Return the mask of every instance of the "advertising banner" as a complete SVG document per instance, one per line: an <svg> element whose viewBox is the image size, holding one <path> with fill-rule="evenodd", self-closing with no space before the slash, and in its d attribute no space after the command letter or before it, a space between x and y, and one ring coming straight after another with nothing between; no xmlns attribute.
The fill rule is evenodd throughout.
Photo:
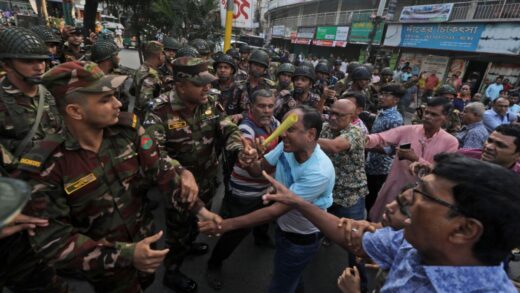
<svg viewBox="0 0 520 293"><path fill-rule="evenodd" d="M316 31L316 40L335 40L336 36L336 27L318 27Z"/></svg>
<svg viewBox="0 0 520 293"><path fill-rule="evenodd" d="M253 19L255 14L256 0L233 0L234 4L233 23L233 28L248 28L250 29L254 27ZM221 23L222 27L225 27L226 15L226 8L227 0L220 0L220 9Z"/></svg>
<svg viewBox="0 0 520 293"><path fill-rule="evenodd" d="M346 41L348 36L349 27L342 26L340 27L317 27L315 40L312 41L312 44L319 46L334 47L345 47L347 43Z"/></svg>
<svg viewBox="0 0 520 293"><path fill-rule="evenodd" d="M316 27L299 27L297 31L297 38L306 39L313 39L316 29Z"/></svg>
<svg viewBox="0 0 520 293"><path fill-rule="evenodd" d="M272 36L275 37L284 37L285 35L285 26L283 25L276 25L272 27Z"/></svg>
<svg viewBox="0 0 520 293"><path fill-rule="evenodd" d="M402 11L400 17L400 22L444 22L449 20L454 3L446 3L444 4L435 4L425 5L409 6L405 6Z"/></svg>
<svg viewBox="0 0 520 293"><path fill-rule="evenodd" d="M374 25L373 21L361 21L359 22L352 22L351 30L349 39L349 43L369 43L370 40L369 35L373 29ZM382 38L384 25L385 24L381 23L378 28L374 37L373 44L380 44Z"/></svg>

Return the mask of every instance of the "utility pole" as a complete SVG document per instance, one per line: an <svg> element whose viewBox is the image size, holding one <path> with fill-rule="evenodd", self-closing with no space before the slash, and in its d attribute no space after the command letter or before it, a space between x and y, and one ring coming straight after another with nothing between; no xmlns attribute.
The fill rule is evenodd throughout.
<svg viewBox="0 0 520 293"><path fill-rule="evenodd" d="M224 48L224 52L226 52L229 48L230 50L231 44L232 29L233 19L234 7L233 0L227 0L226 7L226 16L225 29Z"/></svg>
<svg viewBox="0 0 520 293"><path fill-rule="evenodd" d="M365 58L365 62L367 62L371 56L370 55L372 48L375 36L379 27L383 21L383 15L384 9L386 5L387 0L380 0L378 8L376 15L372 20L373 26L372 30L369 34L369 42L366 51Z"/></svg>

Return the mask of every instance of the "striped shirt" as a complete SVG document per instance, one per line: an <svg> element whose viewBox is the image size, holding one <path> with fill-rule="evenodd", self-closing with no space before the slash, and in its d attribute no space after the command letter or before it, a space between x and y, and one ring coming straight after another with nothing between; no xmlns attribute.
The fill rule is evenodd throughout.
<svg viewBox="0 0 520 293"><path fill-rule="evenodd" d="M270 184L263 176L259 177L253 177L244 169L240 165L238 161L233 168L229 184L231 192L236 196L247 197L251 198L254 197L259 197L265 194ZM268 131L267 130L255 122L251 115L248 115L248 117L244 118L239 126L242 136L251 141L254 142L256 138L266 138L279 126L280 122L273 117ZM266 153L272 150L278 143L278 139L276 139L266 148Z"/></svg>

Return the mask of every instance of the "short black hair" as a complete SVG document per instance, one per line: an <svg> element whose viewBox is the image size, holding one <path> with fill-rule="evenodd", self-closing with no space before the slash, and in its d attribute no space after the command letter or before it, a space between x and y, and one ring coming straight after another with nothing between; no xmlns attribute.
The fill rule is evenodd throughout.
<svg viewBox="0 0 520 293"><path fill-rule="evenodd" d="M323 121L320 113L314 108L310 106L306 105L300 105L296 107L293 109L297 109L303 112L303 122L302 120L303 125L306 130L313 128L317 129L316 130L316 133L315 140L318 140L320 136L322 128Z"/></svg>
<svg viewBox="0 0 520 293"><path fill-rule="evenodd" d="M448 115L451 110L453 106L449 99L448 99L444 97L434 97L427 101L427 106L432 107L442 106L443 108L442 112L444 115Z"/></svg>
<svg viewBox="0 0 520 293"><path fill-rule="evenodd" d="M381 87L380 92L388 92L392 94L394 96L400 98L405 95L405 90L403 86L399 84L395 83L388 83Z"/></svg>
<svg viewBox="0 0 520 293"><path fill-rule="evenodd" d="M477 259L486 265L500 265L506 258L512 249L520 245L520 179L517 174L498 165L465 157L453 153L449 154L445 153L434 156L436 164L431 173L455 183L452 191L457 209L463 216L478 220L483 226L482 235L472 248L473 254Z"/></svg>
<svg viewBox="0 0 520 293"><path fill-rule="evenodd" d="M250 100L251 104L255 104L258 97L274 97L274 95L272 91L268 89L260 89L253 92L253 93L250 98Z"/></svg>
<svg viewBox="0 0 520 293"><path fill-rule="evenodd" d="M356 107L364 109L366 104L366 97L364 94L357 92L346 92L342 97L342 99L354 98L355 100Z"/></svg>
<svg viewBox="0 0 520 293"><path fill-rule="evenodd" d="M515 141L514 142L516 146L516 151L514 152L520 152L520 125L510 124L502 124L497 127L494 131L504 135L509 136L515 137Z"/></svg>

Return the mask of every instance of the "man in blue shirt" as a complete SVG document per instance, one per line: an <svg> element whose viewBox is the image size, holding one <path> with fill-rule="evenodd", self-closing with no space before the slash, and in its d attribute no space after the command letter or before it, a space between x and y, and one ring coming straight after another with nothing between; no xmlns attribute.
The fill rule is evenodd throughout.
<svg viewBox="0 0 520 293"><path fill-rule="evenodd" d="M485 92L486 97L492 102L498 98L500 93L503 89L502 78L502 76L500 76L496 78L495 83L489 85Z"/></svg>
<svg viewBox="0 0 520 293"><path fill-rule="evenodd" d="M275 172L275 177L303 200L309 202L318 209L326 213L326 209L332 205L332 193L335 181L335 173L333 164L317 143L322 127L322 122L320 113L309 106L301 105L288 112L286 116L293 114L298 115L298 121L281 135L282 142L262 159L257 161L257 151L246 143L244 151L239 154L239 162L253 176L259 176L263 170L269 173ZM292 293L302 286L302 274L304 269L318 251L322 237L320 231L297 210L279 202L269 206L239 217L225 219L219 227L208 222L199 222L199 230L204 233L211 234L218 234L233 230L254 226L277 219L276 238L276 251L274 259L274 269L269 292L274 293Z"/></svg>
<svg viewBox="0 0 520 293"><path fill-rule="evenodd" d="M485 126L489 133L493 132L496 127L503 124L509 124L516 120L515 114L508 112L509 106L509 100L505 98L497 98L492 104L492 109L486 110L484 114L483 122Z"/></svg>
<svg viewBox="0 0 520 293"><path fill-rule="evenodd" d="M381 292L517 292L503 268L503 262L512 249L520 245L520 234L516 232L520 227L520 182L517 175L498 165L464 157L456 154L440 154L435 156L436 164L431 174L422 177L415 186L404 191L398 198L399 209L408 217L403 230L396 231L389 228L377 229L369 222L344 219L336 226L337 220L333 215L322 212L298 197L268 176L276 189L276 194L265 195L264 200L275 200L294 207L319 228L327 237L360 256L367 256L374 260L382 269L389 269L389 273Z"/></svg>

